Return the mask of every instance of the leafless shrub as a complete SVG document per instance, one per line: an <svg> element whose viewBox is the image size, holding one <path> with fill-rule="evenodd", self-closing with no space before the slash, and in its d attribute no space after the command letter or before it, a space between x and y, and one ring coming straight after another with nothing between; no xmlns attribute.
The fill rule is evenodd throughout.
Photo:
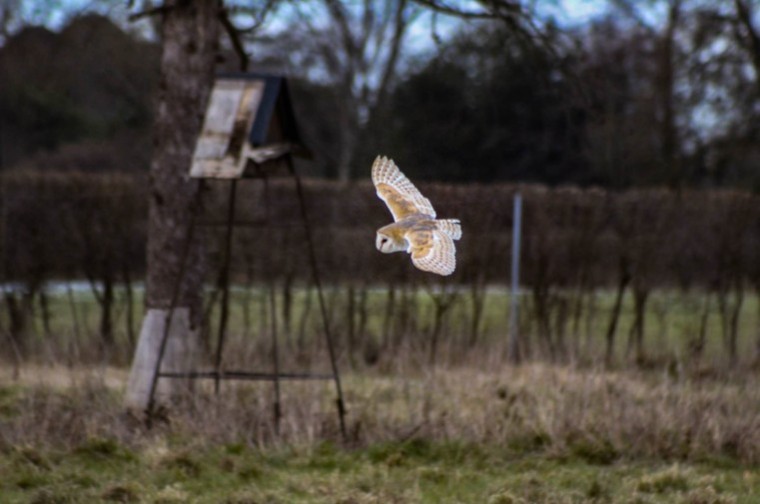
<svg viewBox="0 0 760 504"><path fill-rule="evenodd" d="M49 338L60 331L52 327L47 308L47 283L58 279L87 278L101 307L101 318L98 333L105 348L114 349L114 320L115 284L119 281L129 287L125 290L131 295L131 283L143 274L144 227L145 213L137 181L133 178L111 174L107 176L77 173L60 174L33 172L18 172L3 175L0 185L3 189L2 214L2 279L6 310L13 323L10 332L22 352L27 345L29 327L34 319L37 298L45 335ZM132 322L134 308L129 297L126 332L134 342Z"/></svg>
<svg viewBox="0 0 760 504"><path fill-rule="evenodd" d="M504 185L468 185L419 184L434 203L440 216L461 218L465 232L458 246L458 269L440 285L458 293L439 318L439 327L426 328L417 287L425 285L428 277L400 257L378 255L373 246L375 228L391 219L369 182L343 185L313 180L305 181L307 209L320 276L327 291L331 320L352 363L366 350L373 363L383 359L381 353L421 344L415 335L427 329L437 344L457 341L464 349L480 346L503 328L484 330L486 289L508 284L513 195L519 191L525 199L522 282L531 294L523 309L521 345L534 356L572 362L596 360L595 349L581 345L581 336L606 337L606 362L613 364L625 330L632 360L643 364L656 357L659 342L645 331L653 291L675 287L700 299L700 322L687 336L689 353L700 360L713 311L719 319L727 363L739 360L741 316L747 289L760 286L757 196L733 191L696 191L636 190L620 193L589 189ZM86 278L98 303L98 323L93 329L77 323L76 333L94 332L98 338L98 357L118 361L134 343L136 310L132 287L144 274L145 210L144 181L117 175L32 173L2 175L2 258L3 308L0 325L8 336L7 356L36 354L40 337L51 345L62 331L51 316L47 286L53 280ZM319 325L306 234L293 181L273 178L266 185L256 180L240 183L232 249L231 280L236 285L263 286L278 293L276 309L286 346L296 346L302 354ZM211 252L209 315L219 298L224 232L226 213L227 183L209 182L201 228ZM377 287L388 290L377 334L367 332L373 313L368 292ZM245 332L251 334L266 326L257 312L245 304ZM611 308L602 310L599 292L614 289ZM634 310L630 326L622 315L630 291ZM303 309L295 315L294 292L307 292ZM216 328L208 325L206 346L212 347Z"/></svg>

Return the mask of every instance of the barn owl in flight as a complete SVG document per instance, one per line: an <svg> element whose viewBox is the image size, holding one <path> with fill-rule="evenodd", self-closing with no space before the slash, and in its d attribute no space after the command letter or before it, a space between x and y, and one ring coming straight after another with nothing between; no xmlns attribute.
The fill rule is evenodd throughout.
<svg viewBox="0 0 760 504"><path fill-rule="evenodd" d="M436 213L431 204L398 168L392 160L378 156L372 165L372 179L379 197L386 203L394 218L394 222L377 230L376 246L379 251L386 253L405 251L411 254L412 262L418 269L442 275L450 275L455 270L456 262L454 240L460 239L462 234L460 223L458 219L435 220Z"/></svg>

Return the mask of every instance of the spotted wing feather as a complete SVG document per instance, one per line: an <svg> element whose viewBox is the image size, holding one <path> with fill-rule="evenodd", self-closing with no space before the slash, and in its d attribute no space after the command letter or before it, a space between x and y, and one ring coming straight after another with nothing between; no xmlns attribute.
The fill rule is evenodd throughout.
<svg viewBox="0 0 760 504"><path fill-rule="evenodd" d="M411 245L411 254L413 263L418 269L443 275L449 275L454 272L456 265L456 249L452 237L441 231L436 229L428 231L413 231L407 234L407 239Z"/></svg>
<svg viewBox="0 0 760 504"><path fill-rule="evenodd" d="M461 225L459 219L444 219L442 220L437 220L435 221L437 228L455 240L459 240L462 235Z"/></svg>
<svg viewBox="0 0 760 504"><path fill-rule="evenodd" d="M411 215L420 214L435 218L436 213L431 204L399 169L391 159L378 156L372 165L372 179L379 197L386 203L396 222Z"/></svg>

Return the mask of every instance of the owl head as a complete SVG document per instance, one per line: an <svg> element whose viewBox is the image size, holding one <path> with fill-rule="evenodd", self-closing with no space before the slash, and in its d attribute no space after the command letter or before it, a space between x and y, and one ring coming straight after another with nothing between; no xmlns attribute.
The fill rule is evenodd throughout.
<svg viewBox="0 0 760 504"><path fill-rule="evenodd" d="M382 229L377 231L376 238L376 247L380 252L387 253L406 251L408 247L405 239L393 236L392 234L384 232Z"/></svg>

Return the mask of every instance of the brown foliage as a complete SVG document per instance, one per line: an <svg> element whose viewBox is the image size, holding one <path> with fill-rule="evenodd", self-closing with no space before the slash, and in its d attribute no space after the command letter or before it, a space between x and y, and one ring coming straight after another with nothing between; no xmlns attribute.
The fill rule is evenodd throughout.
<svg viewBox="0 0 760 504"><path fill-rule="evenodd" d="M523 284L536 288L554 287L583 289L616 285L621 261L625 263L637 288L678 287L734 288L740 281L755 283L759 238L755 236L760 212L756 196L735 191L698 191L634 190L615 194L597 189L560 188L551 190L541 186L421 184L422 190L434 202L439 216L461 218L464 234L458 248L458 267L450 283L467 283L478 277L490 285L508 282L513 196L519 190L524 198ZM55 278L88 277L93 268L120 269L126 264L136 277L144 270L145 197L143 180L121 175L30 173L15 172L2 177L4 222L3 239L4 281L19 281L31 284ZM341 185L315 180L306 183L307 211L316 236L317 256L326 282L428 282L430 277L399 257L378 255L374 248L374 231L391 219L369 183ZM236 218L248 225L235 228L235 272L252 272L254 280L291 275L308 281L304 231L292 182L277 179L269 184L268 197L259 181L240 183ZM224 223L227 190L223 183L211 182L203 223ZM212 248L221 227L203 225Z"/></svg>
<svg viewBox="0 0 760 504"><path fill-rule="evenodd" d="M474 347L479 337L485 286L508 284L513 196L519 190L525 199L521 284L530 288L520 328L536 335L535 348L524 351L560 359L577 354L584 317L594 317L596 289L617 288L617 297L607 323L608 361L612 361L623 298L630 288L635 316L627 334L629 351L636 361L645 361L644 334L646 309L652 290L661 288L700 289L707 292L700 329L691 337L690 351L701 356L709 306L717 309L726 355L734 362L738 352L738 319L746 288L758 288L760 206L755 195L734 191L696 191L638 190L616 193L593 189L564 188L550 189L542 186L421 184L421 189L436 205L439 216L461 218L464 235L458 246L458 269L451 278L433 277L415 269L403 254L385 256L374 250L374 230L391 219L369 182L344 185L310 179L305 185L307 209L315 238L316 256L325 285L350 287L346 307L340 307L343 294L330 294L339 305L331 307L336 326L349 334L351 353L361 351L366 312L366 291L371 286L389 287L386 318L379 344L384 348L397 347L409 336L426 330L430 342L446 337L455 323L467 333L465 346ZM2 176L2 281L19 286L5 293L5 319L22 354L29 316L38 304L45 317L44 285L49 280L87 278L102 310L99 331L105 349L112 345L112 309L114 284L139 280L144 271L146 205L145 180L126 176L67 173L15 172ZM304 322L290 320L293 287L311 285L305 234L294 186L291 180L273 179L267 186L256 180L240 183L233 244L232 278L235 283L276 284L283 294L286 332L302 336ZM221 261L224 227L209 225L224 223L228 185L222 182L209 182L198 233L206 238L211 254L210 283L215 285ZM436 327L421 327L408 293L421 287L430 293L444 293L464 287L459 297L471 306L470 321L459 324L444 308Z"/></svg>

